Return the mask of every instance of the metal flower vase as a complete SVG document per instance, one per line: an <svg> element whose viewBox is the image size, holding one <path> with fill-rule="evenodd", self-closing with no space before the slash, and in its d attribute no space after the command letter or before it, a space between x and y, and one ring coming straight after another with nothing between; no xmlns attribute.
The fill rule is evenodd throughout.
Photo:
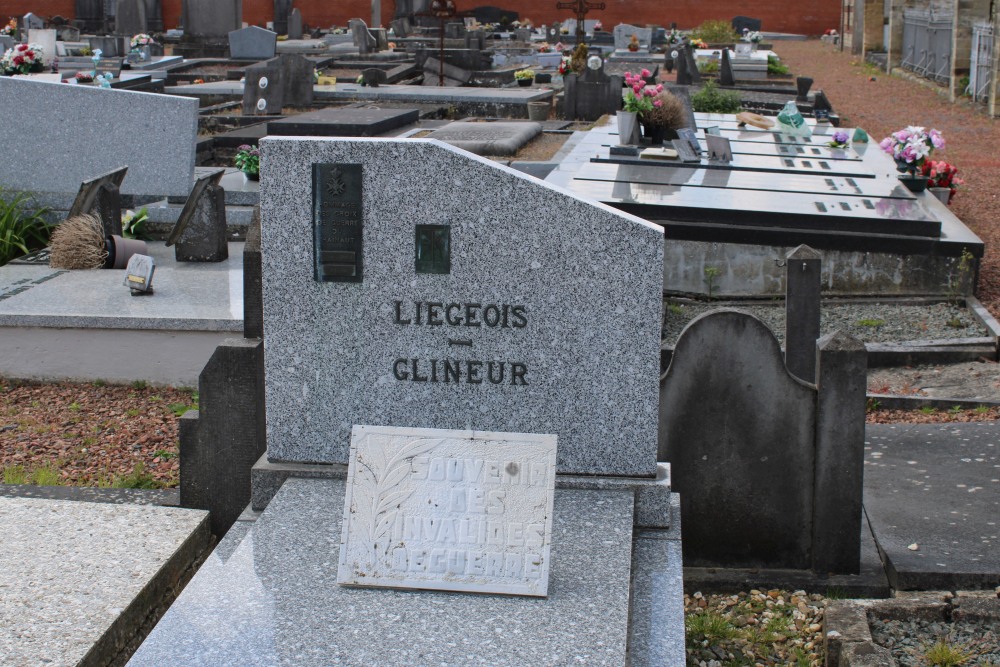
<svg viewBox="0 0 1000 667"><path fill-rule="evenodd" d="M639 143L639 129L637 113L625 111L618 111L617 115L619 135L619 145L635 145Z"/></svg>

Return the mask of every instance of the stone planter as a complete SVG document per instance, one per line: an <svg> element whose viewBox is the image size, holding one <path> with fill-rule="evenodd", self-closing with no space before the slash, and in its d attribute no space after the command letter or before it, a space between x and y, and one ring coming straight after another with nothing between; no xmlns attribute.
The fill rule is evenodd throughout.
<svg viewBox="0 0 1000 667"><path fill-rule="evenodd" d="M551 106L550 102L547 101L543 102L530 102L527 104L528 118L532 121L542 122L547 120L549 115Z"/></svg>
<svg viewBox="0 0 1000 667"><path fill-rule="evenodd" d="M637 114L634 112L618 111L617 115L619 134L619 145L634 145L639 143L638 125Z"/></svg>
<svg viewBox="0 0 1000 667"><path fill-rule="evenodd" d="M921 193L927 188L928 176L909 174L900 174L898 177L902 184L909 190L914 193Z"/></svg>

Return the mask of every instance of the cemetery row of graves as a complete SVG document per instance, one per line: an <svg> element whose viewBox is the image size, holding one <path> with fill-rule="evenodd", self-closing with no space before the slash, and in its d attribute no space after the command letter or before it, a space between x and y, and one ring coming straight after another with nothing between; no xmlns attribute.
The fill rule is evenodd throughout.
<svg viewBox="0 0 1000 667"><path fill-rule="evenodd" d="M143 0L87 4L74 20L24 14L4 28L0 113L12 130L0 177L3 194L0 281L0 529L0 664L632 664L898 664L949 654L986 664L1000 658L996 510L1000 508L994 391L966 399L871 394L866 378L872 369L997 359L1000 325L975 296L987 247L950 207L961 182L941 158L951 129L903 125L883 139L851 124L823 83L782 64L782 38L747 16L696 27L601 25L599 3L558 3L573 19L543 27L496 7L461 11L449 1L401 10L388 28L345 16L346 27L317 28L289 1L266 27L243 25L238 2L183 2L183 28L168 29ZM948 425L881 424L889 407L922 408Z"/></svg>

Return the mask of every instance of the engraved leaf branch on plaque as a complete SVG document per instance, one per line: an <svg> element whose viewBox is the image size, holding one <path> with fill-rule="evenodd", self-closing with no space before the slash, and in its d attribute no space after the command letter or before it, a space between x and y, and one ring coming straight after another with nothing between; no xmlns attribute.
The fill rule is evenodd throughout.
<svg viewBox="0 0 1000 667"><path fill-rule="evenodd" d="M368 477L368 483L363 487L374 490L371 495L357 498L354 509L358 525L367 527L368 564L372 569L377 562L381 544L390 532L398 512L399 505L413 494L413 489L396 489L410 472L412 459L437 447L444 439L420 439L410 440L396 451L392 451L392 439L372 437L367 450L357 456L357 475Z"/></svg>

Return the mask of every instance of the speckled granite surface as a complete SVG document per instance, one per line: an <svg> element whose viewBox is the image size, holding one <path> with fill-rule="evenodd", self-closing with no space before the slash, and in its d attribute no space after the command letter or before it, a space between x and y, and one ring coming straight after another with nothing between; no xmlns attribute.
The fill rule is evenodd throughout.
<svg viewBox="0 0 1000 667"><path fill-rule="evenodd" d="M153 282L155 294L134 298L123 284L124 270L80 270L68 271L52 269L45 264L37 265L12 264L0 268L0 327L48 327L222 331L243 331L243 294L242 243L230 243L230 259L216 263L179 263L174 260L174 248L152 241L147 243L148 253L157 262Z"/></svg>
<svg viewBox="0 0 1000 667"><path fill-rule="evenodd" d="M551 575L548 598L339 587L335 584L344 496L343 480L291 479L283 487L248 534L226 537L128 664L132 667L172 665L240 666L387 665L623 665L625 661L632 534L632 494L627 491L560 490L556 492Z"/></svg>
<svg viewBox="0 0 1000 667"><path fill-rule="evenodd" d="M75 665L91 651L116 653L122 639L130 637L152 607L159 604L160 595L139 595L143 591L157 591L191 564L190 555L195 555L209 543L207 512L159 507L0 497L0 665L22 667Z"/></svg>
<svg viewBox="0 0 1000 667"><path fill-rule="evenodd" d="M558 472L653 477L656 469L663 241L662 228L599 204L588 203L518 172L437 142L423 140L265 138L262 143L261 207L268 459L283 462L346 463L352 424L558 434ZM363 274L361 282L318 282L314 280L312 163L359 164L362 172ZM450 227L451 273L433 274L415 272L415 225L422 222ZM464 369L459 382L446 382L443 370L434 376L430 361L454 361ZM519 313L489 327L488 307ZM508 364L500 382L487 381L488 366ZM323 186L335 206L346 189ZM513 364L523 366L525 382L514 383ZM426 318L430 303L439 307L437 324ZM473 383L469 364L479 363L480 381ZM414 313L416 303L423 303L423 320Z"/></svg>

